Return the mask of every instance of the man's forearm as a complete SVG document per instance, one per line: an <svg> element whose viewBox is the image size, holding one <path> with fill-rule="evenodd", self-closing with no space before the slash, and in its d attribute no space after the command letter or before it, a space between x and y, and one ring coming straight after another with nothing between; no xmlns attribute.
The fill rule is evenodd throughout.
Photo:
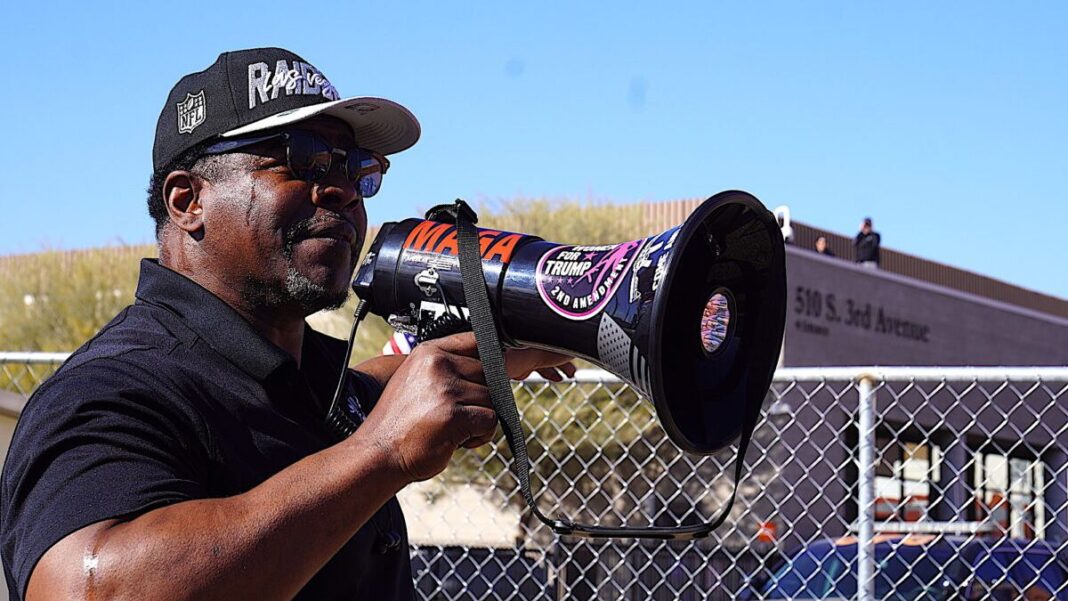
<svg viewBox="0 0 1068 601"><path fill-rule="evenodd" d="M346 441L297 462L247 493L227 498L189 501L154 510L129 521L113 521L86 528L83 536L69 537L45 554L30 580L26 601L49 599L139 599L176 600L291 599L385 502L408 482L394 467L385 450L361 439L358 433Z"/></svg>
<svg viewBox="0 0 1068 601"><path fill-rule="evenodd" d="M354 369L371 376L377 380L382 387L385 387L394 374L407 357L404 355L382 355L364 361L357 365Z"/></svg>

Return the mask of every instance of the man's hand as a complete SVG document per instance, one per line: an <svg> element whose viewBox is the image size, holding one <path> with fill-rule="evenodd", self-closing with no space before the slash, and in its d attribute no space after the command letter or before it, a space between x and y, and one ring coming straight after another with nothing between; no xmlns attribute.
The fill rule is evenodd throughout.
<svg viewBox="0 0 1068 601"><path fill-rule="evenodd" d="M465 333L425 342L417 346L391 377L374 408L354 436L364 438L387 451L406 478L412 481L425 480L443 471L454 451L461 446L477 446L489 441L495 432L497 421L478 357L474 334Z"/></svg>
<svg viewBox="0 0 1068 601"><path fill-rule="evenodd" d="M527 378L534 370L549 381L560 382L565 377L574 377L576 368L570 356L534 348L519 348L517 349L508 349L505 354L506 370L510 378L520 380Z"/></svg>
<svg viewBox="0 0 1068 601"><path fill-rule="evenodd" d="M396 461L396 467L411 481L426 480L444 470L454 451L461 447L474 448L490 442L494 436L498 422L486 384L474 333L467 332L419 344L389 378L381 396L366 420L353 436L363 438L386 450ZM562 379L561 373L573 376L575 368L567 356L536 349L513 349L506 356L506 369L511 378L522 379L535 370L554 382Z"/></svg>

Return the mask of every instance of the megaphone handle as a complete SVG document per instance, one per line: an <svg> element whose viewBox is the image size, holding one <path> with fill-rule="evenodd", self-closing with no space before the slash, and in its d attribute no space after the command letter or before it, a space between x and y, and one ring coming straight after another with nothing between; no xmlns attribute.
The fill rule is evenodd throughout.
<svg viewBox="0 0 1068 601"><path fill-rule="evenodd" d="M535 516L559 535L598 538L647 538L667 540L689 540L703 538L725 521L734 503L743 468L743 460L762 406L746 407L741 437L739 441L735 469L735 484L730 498L720 514L714 521L701 525L641 528L619 528L578 524L565 519L549 519L537 509L530 486L530 463L519 413L505 368L505 364L494 312L491 306L483 269L476 226L477 215L463 200L457 199L455 205L447 209L456 222L459 261L463 288L479 353L491 398L513 457L513 471L520 485L526 503Z"/></svg>

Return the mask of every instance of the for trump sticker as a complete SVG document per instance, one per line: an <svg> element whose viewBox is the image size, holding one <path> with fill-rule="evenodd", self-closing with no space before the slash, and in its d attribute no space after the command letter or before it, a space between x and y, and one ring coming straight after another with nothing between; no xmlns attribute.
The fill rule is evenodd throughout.
<svg viewBox="0 0 1068 601"><path fill-rule="evenodd" d="M606 306L620 286L639 251L647 240L641 239L616 245L594 246L558 246L545 253L539 260L536 272L538 293L548 307L561 316L574 320L584 320L598 314Z"/></svg>

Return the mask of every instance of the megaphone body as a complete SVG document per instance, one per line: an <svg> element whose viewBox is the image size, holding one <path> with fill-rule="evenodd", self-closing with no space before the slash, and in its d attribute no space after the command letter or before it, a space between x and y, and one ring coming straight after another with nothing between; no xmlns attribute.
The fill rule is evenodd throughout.
<svg viewBox="0 0 1068 601"><path fill-rule="evenodd" d="M477 230L483 269L501 340L507 345L538 347L580 357L617 374L654 403L659 421L675 445L694 454L710 454L730 444L740 431L747 406L763 403L780 353L785 317L785 256L782 237L774 216L752 195L734 191L721 193L705 201L682 224L646 238L607 245L561 244L530 235L487 229ZM467 317L458 254L456 225L431 219L410 219L383 225L353 283L354 291L394 327L427 338L442 334L443 324Z"/></svg>

